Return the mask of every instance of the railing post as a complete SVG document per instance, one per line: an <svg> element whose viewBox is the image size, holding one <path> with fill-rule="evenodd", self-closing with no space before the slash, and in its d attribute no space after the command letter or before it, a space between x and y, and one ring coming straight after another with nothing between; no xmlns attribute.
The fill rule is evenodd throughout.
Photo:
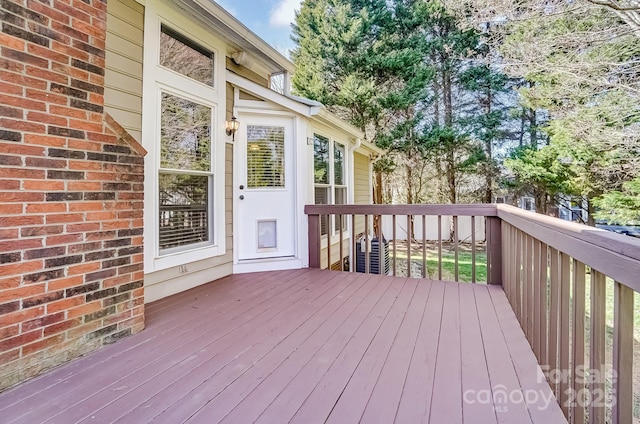
<svg viewBox="0 0 640 424"><path fill-rule="evenodd" d="M485 231L487 255L487 283L489 284L502 285L502 248L501 225L501 218L488 216L486 219Z"/></svg>
<svg viewBox="0 0 640 424"><path fill-rule="evenodd" d="M308 231L309 253L309 268L321 268L321 263L320 259L321 251L320 220L320 215L314 214L316 215L308 214Z"/></svg>

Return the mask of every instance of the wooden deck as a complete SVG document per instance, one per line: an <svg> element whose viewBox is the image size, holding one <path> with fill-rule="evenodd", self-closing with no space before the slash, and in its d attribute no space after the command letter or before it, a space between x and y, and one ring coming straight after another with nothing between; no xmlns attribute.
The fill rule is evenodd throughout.
<svg viewBox="0 0 640 424"><path fill-rule="evenodd" d="M344 423L546 423L566 422L544 378L540 378L538 365L501 287L303 269L290 271L234 275L148 305L146 330L31 381L0 394L0 421L4 423L183 423Z"/></svg>

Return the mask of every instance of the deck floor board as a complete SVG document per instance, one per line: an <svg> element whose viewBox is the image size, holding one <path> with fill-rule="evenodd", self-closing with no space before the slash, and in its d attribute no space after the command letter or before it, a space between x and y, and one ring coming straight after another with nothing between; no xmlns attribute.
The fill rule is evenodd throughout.
<svg viewBox="0 0 640 424"><path fill-rule="evenodd" d="M147 305L147 329L139 333L0 394L0 420L4 423L134 423L147 422L170 423L289 423L421 423L462 422L477 423L518 422L546 423L565 422L555 399L548 405L537 402L504 402L491 396L497 387L505 393L537 393L539 399L546 399L552 391L540 377L539 367L501 287L304 269L234 275ZM487 402L478 393L489 394Z"/></svg>

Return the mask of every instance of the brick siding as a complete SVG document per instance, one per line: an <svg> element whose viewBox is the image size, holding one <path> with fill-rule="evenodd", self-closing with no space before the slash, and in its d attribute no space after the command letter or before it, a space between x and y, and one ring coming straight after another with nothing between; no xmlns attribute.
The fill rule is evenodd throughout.
<svg viewBox="0 0 640 424"><path fill-rule="evenodd" d="M0 0L1 29L0 34L0 390L144 328L143 279L143 148L103 111L106 22L106 0Z"/></svg>

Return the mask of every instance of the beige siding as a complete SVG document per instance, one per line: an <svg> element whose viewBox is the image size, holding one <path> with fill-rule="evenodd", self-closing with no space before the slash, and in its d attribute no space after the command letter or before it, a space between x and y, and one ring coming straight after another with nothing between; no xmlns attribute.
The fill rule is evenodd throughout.
<svg viewBox="0 0 640 424"><path fill-rule="evenodd" d="M369 159L366 155L355 153L354 156L354 204L369 204L371 195L371 180L369 174ZM359 234L364 232L364 217L358 216L356 219L356 229L355 234Z"/></svg>
<svg viewBox="0 0 640 424"><path fill-rule="evenodd" d="M233 86L229 83L227 81L226 86L226 109L225 119L231 119L229 118L233 115L234 99L234 90Z"/></svg>
<svg viewBox="0 0 640 424"><path fill-rule="evenodd" d="M105 111L111 115L137 140L141 142L142 114L142 72L143 48L144 8L134 0L109 0L107 10L106 64L105 77Z"/></svg>
<svg viewBox="0 0 640 424"><path fill-rule="evenodd" d="M230 71L264 87L269 87L269 75L261 75L242 66L236 64L231 58L227 57L226 60L226 68Z"/></svg>

